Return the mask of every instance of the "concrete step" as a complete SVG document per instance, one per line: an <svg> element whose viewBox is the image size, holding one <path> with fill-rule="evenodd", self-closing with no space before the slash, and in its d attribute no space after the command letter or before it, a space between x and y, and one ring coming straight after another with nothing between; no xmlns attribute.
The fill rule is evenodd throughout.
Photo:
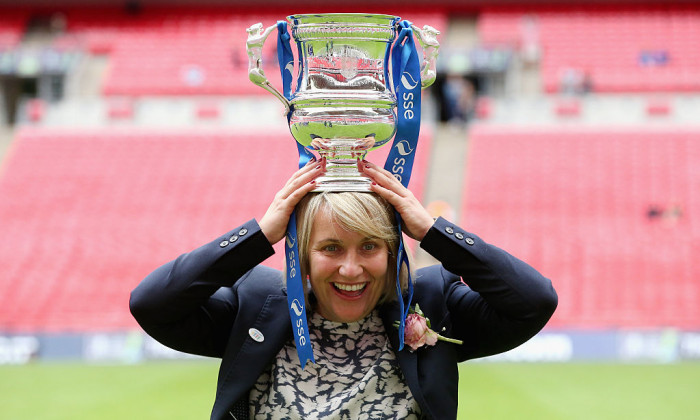
<svg viewBox="0 0 700 420"><path fill-rule="evenodd" d="M78 66L78 68L69 75L66 81L65 90L65 98L69 100L76 99L82 99L97 98L101 96L101 85L109 63L109 56L97 55L85 55Z"/></svg>
<svg viewBox="0 0 700 420"><path fill-rule="evenodd" d="M0 125L0 175L1 175L7 153L14 136L14 131L10 126Z"/></svg>
<svg viewBox="0 0 700 420"><path fill-rule="evenodd" d="M423 205L430 210L433 216L440 215L455 223L460 223L456 218L460 211L464 187L464 173L468 160L468 142L467 127L448 124L437 124L434 128L430 161L426 176L426 185L423 200ZM434 264L436 260L420 248L415 248L415 262L418 267Z"/></svg>

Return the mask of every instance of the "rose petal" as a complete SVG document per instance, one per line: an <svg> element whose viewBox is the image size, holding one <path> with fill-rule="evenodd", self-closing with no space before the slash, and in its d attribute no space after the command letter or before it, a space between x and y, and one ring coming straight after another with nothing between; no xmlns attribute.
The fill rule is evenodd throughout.
<svg viewBox="0 0 700 420"><path fill-rule="evenodd" d="M438 339L438 334L432 330L428 329L424 335L425 339L425 343L428 345L433 346L437 343Z"/></svg>

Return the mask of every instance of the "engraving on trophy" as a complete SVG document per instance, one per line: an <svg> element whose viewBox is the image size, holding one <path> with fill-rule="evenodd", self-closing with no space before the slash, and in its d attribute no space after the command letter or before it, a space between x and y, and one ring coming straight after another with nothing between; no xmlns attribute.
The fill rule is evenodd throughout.
<svg viewBox="0 0 700 420"><path fill-rule="evenodd" d="M397 128L397 98L387 77L387 53L396 37L399 18L390 15L339 13L340 14L294 15L288 17L293 37L301 53L297 67L301 71L296 89L287 99L269 83L262 69L262 45L277 25L264 29L260 23L248 29L249 78L254 83L271 92L283 102L289 121L290 131L297 142L327 158L327 172L318 182L318 190L326 189L356 191L369 191L369 181L357 171L357 159L364 159L368 151L381 146L393 138ZM411 26L423 49L423 61L420 67L420 81L402 74L403 85L428 87L435 79L435 62L439 45L436 37L439 32L426 25L422 30Z"/></svg>

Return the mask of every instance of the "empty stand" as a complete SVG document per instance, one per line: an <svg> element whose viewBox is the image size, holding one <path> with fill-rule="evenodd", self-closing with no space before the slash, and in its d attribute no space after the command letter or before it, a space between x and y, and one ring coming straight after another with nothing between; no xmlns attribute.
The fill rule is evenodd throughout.
<svg viewBox="0 0 700 420"><path fill-rule="evenodd" d="M593 89L600 92L669 91L696 91L700 89L700 75L697 71L700 61L700 11L696 7L670 6L623 8L606 7L590 8L521 8L487 9L480 15L478 23L480 38L485 45L520 49L528 40L526 23L534 24L536 29L536 39L541 51L541 70L544 87L549 92L559 91L566 72L573 71L589 78Z"/></svg>
<svg viewBox="0 0 700 420"><path fill-rule="evenodd" d="M84 40L87 49L95 53L106 53L110 55L110 65L102 91L108 95L186 95L190 94L211 95L259 93L265 92L247 80L247 55L245 51L246 27L269 17L264 15L242 17L233 10L204 9L198 10L181 10L149 9L136 16L119 13L105 16L86 11L76 11L68 16L70 31ZM276 60L272 39L266 58L269 66L268 77L276 83L280 77L274 67ZM275 20L270 16L266 24L272 24Z"/></svg>
<svg viewBox="0 0 700 420"><path fill-rule="evenodd" d="M145 10L136 16L119 13L101 13L89 10L76 10L68 14L69 32L83 40L85 48L91 52L110 55L110 65L102 91L107 95L211 95L268 94L248 80L248 57L246 51L247 28L260 21L266 27L286 17L285 13L242 14L231 8L166 9L154 8ZM265 73L272 84L281 90L280 71L277 63L275 34L273 33L265 44L263 55ZM410 14L405 17L419 25L429 24L438 28L446 28L446 16L442 14Z"/></svg>
<svg viewBox="0 0 700 420"><path fill-rule="evenodd" d="M0 216L3 241L0 245L0 264L3 268L0 291L4 303L0 312L0 330L86 330L122 328L132 325L128 309L128 292L150 271L181 253L210 240L253 217L261 217L276 189L294 168L295 146L286 133L236 135L213 132L166 133L117 131L23 131L18 137L0 180ZM279 266L274 256L269 263Z"/></svg>
<svg viewBox="0 0 700 420"><path fill-rule="evenodd" d="M0 11L0 53L5 49L9 49L18 45L22 37L26 26L28 14L24 11L12 9L7 9L1 8Z"/></svg>
<svg viewBox="0 0 700 420"><path fill-rule="evenodd" d="M233 7L184 7L170 8L156 7L146 8L137 14L126 13L122 8L99 7L70 9L64 12L67 25L66 34L55 39L54 48L81 48L93 54L109 55L109 64L102 88L103 94L113 96L176 95L218 95L269 94L248 80L248 58L246 50L247 28L260 21L266 27L286 18L288 12L242 13ZM31 13L30 8L6 11L0 9L0 48L11 48L18 44ZM272 84L281 90L281 79L276 53L276 40L274 32L265 44L263 55L265 73ZM403 17L421 26L428 24L439 29L446 29L446 15L439 13L409 13Z"/></svg>
<svg viewBox="0 0 700 420"><path fill-rule="evenodd" d="M479 127L472 130L469 170L466 174L466 196L462 208L461 223L488 241L504 248L532 264L552 280L560 296L560 305L549 326L573 328L663 327L700 328L700 266L696 257L700 246L700 170L700 131L639 130L631 129L513 129L494 127Z"/></svg>
<svg viewBox="0 0 700 420"><path fill-rule="evenodd" d="M25 128L17 135L10 154L0 169L0 268L0 332L73 331L117 330L136 326L128 311L129 292L149 272L180 254L216 238L249 219L262 217L270 201L296 167L296 147L289 132L241 132L233 134L228 130L169 132L118 129L84 130ZM418 197L422 195L431 137L426 133L421 140L412 187ZM283 266L281 243L277 253L264 263L277 269ZM370 153L369 160L383 164L389 146Z"/></svg>

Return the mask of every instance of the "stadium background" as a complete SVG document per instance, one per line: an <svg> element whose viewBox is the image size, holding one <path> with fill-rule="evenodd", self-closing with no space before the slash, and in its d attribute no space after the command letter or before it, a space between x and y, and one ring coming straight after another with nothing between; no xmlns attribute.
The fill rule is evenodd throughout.
<svg viewBox="0 0 700 420"><path fill-rule="evenodd" d="M434 214L444 215L525 260L552 279L561 299L556 315L542 333L513 352L471 364L469 376L485 370L487 382L499 368L504 376L551 375L552 386L537 382L544 393L600 391L595 384L581 380L581 389L561 380L584 363L586 371L615 366L613 379L633 365L662 370L662 379L644 375L673 397L665 405L688 409L668 418L693 418L700 410L684 393L700 385L696 361L700 358L700 209L700 5L692 1L641 2L513 1L355 1L247 2L139 1L24 1L22 5L0 0L0 366L0 418L38 418L14 414L12 400L20 413L35 404L18 396L55 376L81 375L85 367L118 367L97 377L135 372L124 387L135 386L160 366L171 372L203 365L207 374L205 403L196 418L206 417L215 378L213 364L167 350L143 335L128 313L128 293L151 269L253 217L261 217L277 188L295 166L295 146L283 119L281 103L247 80L246 27L260 21L267 26L291 13L360 11L392 14L442 30L437 82L425 92L421 138L412 187ZM273 40L265 52L266 75L279 87ZM571 413L551 413L539 406L520 418L579 418ZM57 417L56 410L42 418L92 418L74 413L92 404L84 400ZM412 244L418 265L433 262ZM646 408L646 394L630 392L635 403ZM612 409L610 416L590 414L585 418L626 418ZM380 163L388 151L381 149L368 158ZM265 264L281 268L279 252ZM495 386L503 401L511 401L512 394ZM163 372L154 388L174 379ZM470 388L459 396L477 395L482 389ZM641 411L631 418L659 418ZM480 418L502 418L490 410ZM630 388L646 380L631 377Z"/></svg>

